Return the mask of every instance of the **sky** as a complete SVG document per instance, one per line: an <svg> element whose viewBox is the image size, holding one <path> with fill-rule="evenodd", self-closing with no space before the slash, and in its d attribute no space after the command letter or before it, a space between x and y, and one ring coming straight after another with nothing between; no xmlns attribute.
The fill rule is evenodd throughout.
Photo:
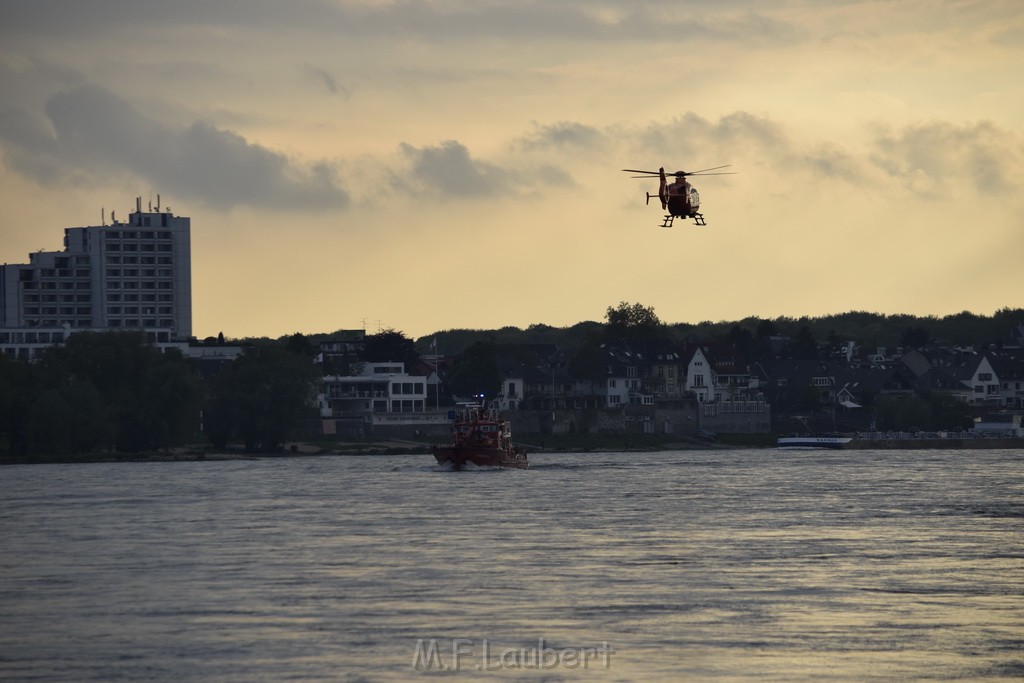
<svg viewBox="0 0 1024 683"><path fill-rule="evenodd" d="M666 323L828 315L852 310L938 316L1024 307L1024 4L1016 0L694 0L288 0L0 0L0 262L26 263L29 251L62 249L63 229L129 215L137 197L192 219L193 334L235 338L354 329L398 330L415 339L439 330L603 321L606 310L624 301L650 307ZM644 203L658 183L634 178L620 169L697 170L727 164L736 174L695 178L707 227L677 219L672 229L661 228L662 208Z"/></svg>

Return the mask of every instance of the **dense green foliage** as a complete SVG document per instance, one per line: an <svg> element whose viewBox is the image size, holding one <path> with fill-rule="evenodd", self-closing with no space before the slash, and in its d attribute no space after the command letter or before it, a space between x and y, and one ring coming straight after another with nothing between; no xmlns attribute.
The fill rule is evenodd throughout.
<svg viewBox="0 0 1024 683"><path fill-rule="evenodd" d="M939 396L928 394L916 396L884 397L879 399L874 407L874 412L877 422L877 428L882 431L957 431L970 429L973 423L968 407L946 400Z"/></svg>
<svg viewBox="0 0 1024 683"><path fill-rule="evenodd" d="M240 440L248 452L273 452L279 450L298 421L314 407L318 371L305 349L299 348L300 353L276 346L261 346L252 348L218 373L212 380L204 417L204 427L207 437L215 448L223 449L235 440Z"/></svg>
<svg viewBox="0 0 1024 683"><path fill-rule="evenodd" d="M203 441L202 427L211 444L221 449L238 439L251 452L277 451L301 418L312 414L318 373L301 335L290 338L290 343L257 345L204 382L191 363L174 348L164 352L144 342L142 334L115 332L72 334L65 346L47 349L34 364L0 357L0 452L22 457L72 457L101 452L134 453L155 451Z"/></svg>
<svg viewBox="0 0 1024 683"><path fill-rule="evenodd" d="M856 311L819 317L792 318L788 317L767 318L751 317L736 321L664 324L669 336L676 341L743 341L750 352L745 354L748 358L755 357L760 340L775 335L796 339L802 327L806 327L809 335L820 343L831 341L853 341L864 348L932 345L978 345L1002 340L1012 328L1024 324L1024 308L1003 308L989 316L965 312L943 317L896 314L892 315ZM510 326L495 330L446 330L426 335L416 341L422 352L435 337L442 353L455 355L477 340L484 339L499 344L549 343L564 349L578 349L589 334L604 332L604 324L588 320L563 329L536 323L525 329ZM637 305L624 304L631 309Z"/></svg>
<svg viewBox="0 0 1024 683"><path fill-rule="evenodd" d="M613 307L609 307L606 312L606 336L611 339L644 339L659 338L668 336L666 327L655 313L653 307L645 307L638 303L630 304L624 301Z"/></svg>
<svg viewBox="0 0 1024 683"><path fill-rule="evenodd" d="M113 450L130 453L152 450L186 443L195 437L200 412L201 384L188 361L174 349L164 353L144 342L141 334L102 332L83 332L71 336L65 346L48 349L35 364L4 360L0 365L0 404L3 416L0 431L10 452L22 454L73 455L100 450Z"/></svg>
<svg viewBox="0 0 1024 683"><path fill-rule="evenodd" d="M494 345L487 341L478 341L466 349L449 373L447 382L450 390L454 395L462 397L483 396L493 398L498 394L501 384L501 378L497 363Z"/></svg>
<svg viewBox="0 0 1024 683"><path fill-rule="evenodd" d="M364 343L363 359L367 362L378 362L399 361L405 363L407 369L418 360L419 356L414 341L405 336L402 332L391 329L387 329L375 334L365 336Z"/></svg>

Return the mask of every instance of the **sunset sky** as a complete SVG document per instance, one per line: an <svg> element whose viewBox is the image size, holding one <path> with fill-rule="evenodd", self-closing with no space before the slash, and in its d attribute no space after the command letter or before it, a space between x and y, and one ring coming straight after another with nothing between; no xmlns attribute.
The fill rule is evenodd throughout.
<svg viewBox="0 0 1024 683"><path fill-rule="evenodd" d="M102 210L126 218L137 196L192 218L193 333L234 337L392 328L415 338L440 329L571 324L604 318L605 309L625 300L651 306L665 323L829 314L853 310L939 316L966 310L982 314L1024 305L1024 8L1019 0L794 1L494 0L379 1L375 0L0 0L0 262L26 263L29 251L61 249L64 227L100 224ZM695 179L708 225L661 228L661 207L644 205L658 183L630 178L621 168L692 170L727 164L738 174Z"/></svg>

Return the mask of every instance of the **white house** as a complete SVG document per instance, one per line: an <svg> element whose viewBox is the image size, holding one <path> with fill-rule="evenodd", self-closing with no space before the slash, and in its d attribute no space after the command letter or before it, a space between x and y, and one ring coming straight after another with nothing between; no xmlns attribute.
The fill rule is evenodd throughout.
<svg viewBox="0 0 1024 683"><path fill-rule="evenodd" d="M377 413L405 413L424 412L426 408L427 380L426 376L415 376L405 373L404 362L370 362L363 365L361 374L353 376L326 376L322 378L323 392L320 396L321 412L322 417L349 417L371 415Z"/></svg>
<svg viewBox="0 0 1024 683"><path fill-rule="evenodd" d="M709 403L714 399L715 391L715 374L710 362L700 347L696 347L687 363L687 367L685 388L696 395L698 401L702 403Z"/></svg>
<svg viewBox="0 0 1024 683"><path fill-rule="evenodd" d="M990 399L999 399L1001 386L991 363L986 355L962 354L952 369L952 375L970 392L969 404L981 404Z"/></svg>
<svg viewBox="0 0 1024 683"><path fill-rule="evenodd" d="M617 408L629 404L630 398L631 385L636 385L639 381L622 376L613 376L607 378L604 383L603 390L605 407L610 408Z"/></svg>

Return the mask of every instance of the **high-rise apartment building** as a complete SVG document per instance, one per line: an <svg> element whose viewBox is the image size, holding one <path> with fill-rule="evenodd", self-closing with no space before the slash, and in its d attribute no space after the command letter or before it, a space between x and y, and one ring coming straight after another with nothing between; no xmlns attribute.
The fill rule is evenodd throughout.
<svg viewBox="0 0 1024 683"><path fill-rule="evenodd" d="M0 265L0 351L23 358L32 358L39 349L62 341L71 333L81 330L124 330L144 332L148 340L160 344L184 341L192 336L190 218L173 215L169 210L142 211L141 198L136 199L136 210L123 222L117 220L112 212L110 225L65 228L64 251L40 251L29 255L29 263Z"/></svg>

